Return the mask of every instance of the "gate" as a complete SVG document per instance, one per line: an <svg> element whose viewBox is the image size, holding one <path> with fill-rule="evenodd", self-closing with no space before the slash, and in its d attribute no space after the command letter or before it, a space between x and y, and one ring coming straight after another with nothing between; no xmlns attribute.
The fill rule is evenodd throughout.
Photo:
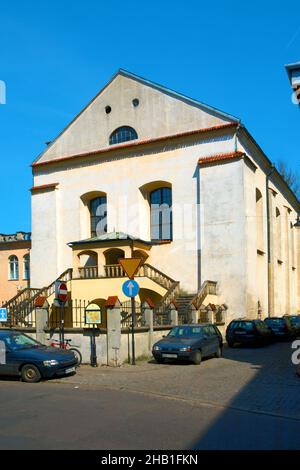
<svg viewBox="0 0 300 470"><path fill-rule="evenodd" d="M123 302L122 305L121 309L121 313L122 321L121 319L122 328L130 328L132 324L132 303L130 299L129 301ZM145 326L144 322L143 321L143 314L141 305L139 302L135 301L136 320L135 325L137 328Z"/></svg>

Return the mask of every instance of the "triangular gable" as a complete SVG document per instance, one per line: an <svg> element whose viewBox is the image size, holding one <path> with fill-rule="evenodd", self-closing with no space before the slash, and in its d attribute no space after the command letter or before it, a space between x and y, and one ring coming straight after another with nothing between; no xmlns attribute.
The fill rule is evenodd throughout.
<svg viewBox="0 0 300 470"><path fill-rule="evenodd" d="M41 163L47 161L51 161L65 157L101 150L109 147L109 137L116 128L123 126L129 126L134 128L138 135L138 140L147 140L159 138L165 136L204 128L208 128L238 121L238 119L223 112L152 82L144 79L124 70L120 70L93 99L67 126L58 136L39 156L35 161ZM135 107L133 103L134 98L139 100L139 105ZM107 105L111 108L111 113L106 112Z"/></svg>

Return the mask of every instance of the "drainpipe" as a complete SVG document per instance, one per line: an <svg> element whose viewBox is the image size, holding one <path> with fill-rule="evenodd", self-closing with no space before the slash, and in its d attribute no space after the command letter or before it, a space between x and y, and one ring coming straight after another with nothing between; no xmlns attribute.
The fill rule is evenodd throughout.
<svg viewBox="0 0 300 470"><path fill-rule="evenodd" d="M275 169L274 165L271 165L271 170L266 176L266 198L267 220L267 249L268 271L267 275L268 293L268 317L272 316L271 315L270 307L271 303L271 288L270 284L272 272L271 248L271 240L270 213L269 190L269 183L271 175L274 173Z"/></svg>

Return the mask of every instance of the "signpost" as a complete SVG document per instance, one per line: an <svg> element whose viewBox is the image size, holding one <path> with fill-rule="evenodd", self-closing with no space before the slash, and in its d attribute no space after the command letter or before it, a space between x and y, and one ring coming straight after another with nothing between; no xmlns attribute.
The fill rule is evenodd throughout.
<svg viewBox="0 0 300 470"><path fill-rule="evenodd" d="M139 292L139 287L138 283L134 279L134 277L142 263L142 259L138 258L122 258L124 259L119 259L119 263L129 278L123 285L122 288L123 292L127 297L131 298L132 318L131 330L132 334L132 365L136 365L135 358L135 344L134 331L136 320L135 297Z"/></svg>
<svg viewBox="0 0 300 470"><path fill-rule="evenodd" d="M6 322L8 321L7 314L7 309L5 308L0 308L0 323L2 322Z"/></svg>
<svg viewBox="0 0 300 470"><path fill-rule="evenodd" d="M67 285L65 282L61 281L56 281L55 286L55 299L58 300L60 307L60 335L59 339L60 343L60 346L64 345L64 314L65 304L67 300L68 294L68 290Z"/></svg>
<svg viewBox="0 0 300 470"><path fill-rule="evenodd" d="M94 367L98 367L97 360L96 342L95 335L95 325L103 323L102 322L102 311L100 306L96 304L90 304L86 307L85 314L85 323L89 325L92 325L91 348L91 366Z"/></svg>

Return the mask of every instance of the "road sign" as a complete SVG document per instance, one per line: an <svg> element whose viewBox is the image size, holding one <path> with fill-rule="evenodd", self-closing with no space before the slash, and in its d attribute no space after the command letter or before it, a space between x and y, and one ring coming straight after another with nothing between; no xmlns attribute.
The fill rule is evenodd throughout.
<svg viewBox="0 0 300 470"><path fill-rule="evenodd" d="M125 282L122 287L123 293L128 297L132 298L136 296L139 292L139 286L137 282L133 280L130 279Z"/></svg>
<svg viewBox="0 0 300 470"><path fill-rule="evenodd" d="M130 279L133 279L140 266L141 265L143 260L140 258L122 258L118 260L118 261L121 266L127 275Z"/></svg>
<svg viewBox="0 0 300 470"><path fill-rule="evenodd" d="M7 322L8 318L7 320L7 309L5 308L0 308L0 322Z"/></svg>
<svg viewBox="0 0 300 470"><path fill-rule="evenodd" d="M59 301L64 302L66 302L68 294L68 291L66 283L58 281L57 283L56 290L56 297Z"/></svg>

